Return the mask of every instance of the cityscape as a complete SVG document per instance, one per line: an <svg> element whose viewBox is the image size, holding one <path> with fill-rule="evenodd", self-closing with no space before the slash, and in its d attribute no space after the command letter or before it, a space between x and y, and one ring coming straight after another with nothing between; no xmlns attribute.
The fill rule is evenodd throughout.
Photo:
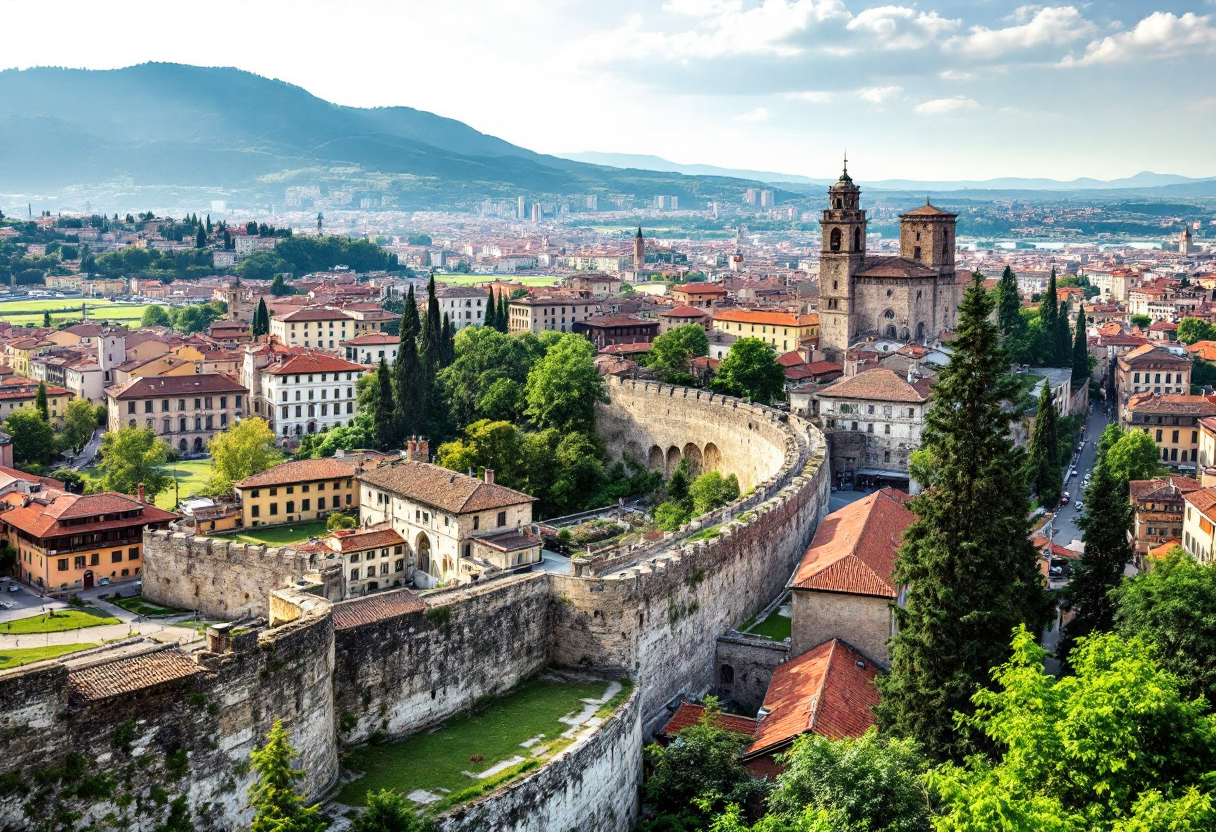
<svg viewBox="0 0 1216 832"><path fill-rule="evenodd" d="M1208 145L1216 112L1200 83L1162 89L1216 71L1216 15L1207 5L987 8L945 0L930 8L800 0L555 5L543 14L530 4L257 4L230 30L210 12L168 52L162 41L190 18L123 0L120 19L89 8L0 58L0 711L0 829L54 832L895 832L1216 830L1216 174ZM503 87L505 44L545 43L528 72L548 90ZM1112 130L1114 113L1167 103L1171 119ZM388 31L420 26L405 64ZM291 46L255 39L286 24L299 29ZM41 28L26 7L9 5L13 25Z"/></svg>

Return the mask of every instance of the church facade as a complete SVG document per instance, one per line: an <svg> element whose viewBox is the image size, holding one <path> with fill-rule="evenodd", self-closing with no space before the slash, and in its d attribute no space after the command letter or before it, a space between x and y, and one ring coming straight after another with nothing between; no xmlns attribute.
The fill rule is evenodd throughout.
<svg viewBox="0 0 1216 832"><path fill-rule="evenodd" d="M941 333L954 327L961 292L955 268L956 215L928 204L901 215L900 250L899 255L873 256L866 253L866 212L860 206L860 190L848 175L846 167L839 180L829 188L829 207L823 211L819 294L820 347L833 361L841 361L852 343L870 336L920 343L937 340Z"/></svg>

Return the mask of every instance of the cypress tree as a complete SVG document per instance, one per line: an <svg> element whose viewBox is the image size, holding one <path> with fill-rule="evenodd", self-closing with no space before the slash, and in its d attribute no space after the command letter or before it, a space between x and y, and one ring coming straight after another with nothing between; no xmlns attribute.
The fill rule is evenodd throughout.
<svg viewBox="0 0 1216 832"><path fill-rule="evenodd" d="M1072 334L1070 330L1066 308L1063 304L1059 306L1056 323L1055 342L1056 366L1061 367L1071 367L1073 360Z"/></svg>
<svg viewBox="0 0 1216 832"><path fill-rule="evenodd" d="M292 762L299 754L289 743L289 736L280 719L276 718L265 746L252 752L252 767L258 774L258 780L249 788L250 806L255 811L249 832L321 832L329 825L318 806L307 807L305 796L297 791L297 787L304 779L306 772L293 767Z"/></svg>
<svg viewBox="0 0 1216 832"><path fill-rule="evenodd" d="M883 700L877 711L882 730L917 740L933 757L958 759L978 746L956 723L954 713L973 714L972 694L991 683L990 670L1008 659L1013 628L1022 623L1037 633L1046 619L1047 608L1038 567L1038 554L1030 543L1029 502L1022 457L1008 436L1009 416L1004 403L1017 400L1017 384L1010 375L996 324L989 321L995 302L977 277L966 291L960 308L953 356L939 374L913 474L926 488L908 504L917 519L906 531L898 556L895 581L907 586L905 606L894 608L899 630L891 643L892 672L878 681Z"/></svg>
<svg viewBox="0 0 1216 832"><path fill-rule="evenodd" d="M197 231L195 242L195 247L200 249L206 247L206 234L203 228L200 226Z"/></svg>
<svg viewBox="0 0 1216 832"><path fill-rule="evenodd" d="M50 415L47 397L47 387L45 381L40 381L37 388L35 406L39 412L43 420L49 423L50 419Z"/></svg>
<svg viewBox="0 0 1216 832"><path fill-rule="evenodd" d="M495 295L492 286L488 290L485 314L485 318L483 325L489 328L497 328L496 317L497 308Z"/></svg>
<svg viewBox="0 0 1216 832"><path fill-rule="evenodd" d="M398 352L394 363L395 421L396 427L391 445L417 432L421 413L419 384L421 373L418 351L418 335L420 322L412 284L409 289L402 316L399 335L400 340Z"/></svg>
<svg viewBox="0 0 1216 832"><path fill-rule="evenodd" d="M395 444L397 415L394 401L392 376L385 360L382 355L377 370L377 394L373 402L372 424L376 445L382 450L387 450Z"/></svg>
<svg viewBox="0 0 1216 832"><path fill-rule="evenodd" d="M442 324L437 296L434 276L432 275L429 281L428 288L427 309L422 331L422 342L420 346L420 354L433 363L439 361L441 354Z"/></svg>
<svg viewBox="0 0 1216 832"><path fill-rule="evenodd" d="M1064 591L1064 608L1075 611L1073 619L1066 624L1057 653L1065 662L1077 639L1095 632L1108 632L1113 628L1115 606L1109 594L1123 577L1125 566L1132 558L1133 552L1128 537L1133 518L1131 502L1128 498L1128 482L1116 476L1105 462L1105 454L1100 452L1091 483L1085 490L1085 513L1078 522L1083 534L1084 551L1074 565L1073 576Z"/></svg>
<svg viewBox="0 0 1216 832"><path fill-rule="evenodd" d="M1078 310L1072 348L1072 386L1075 390L1078 385L1087 383L1090 374L1088 360L1086 328L1086 317L1082 304Z"/></svg>
<svg viewBox="0 0 1216 832"><path fill-rule="evenodd" d="M1049 511L1053 511L1059 502L1062 490L1061 471L1058 446L1057 413L1049 383L1044 383L1040 392L1027 461L1027 479L1032 489L1039 498L1040 504Z"/></svg>
<svg viewBox="0 0 1216 832"><path fill-rule="evenodd" d="M444 312L442 319L440 350L440 362L441 366L445 367L451 364L455 357L454 339L455 331L449 318L448 313Z"/></svg>
<svg viewBox="0 0 1216 832"><path fill-rule="evenodd" d="M1051 271L1047 290L1040 305L1040 317L1041 331L1043 339L1043 363L1047 366L1058 366L1056 347L1058 308L1055 267Z"/></svg>
<svg viewBox="0 0 1216 832"><path fill-rule="evenodd" d="M254 313L252 323L252 335L256 338L269 334L269 317L267 308L264 297L259 297L259 301Z"/></svg>
<svg viewBox="0 0 1216 832"><path fill-rule="evenodd" d="M998 319L1001 332L1006 338L1024 333L1026 329L1026 322L1020 313L1021 305L1021 297L1014 273L1010 266L1005 266L999 285L999 296Z"/></svg>

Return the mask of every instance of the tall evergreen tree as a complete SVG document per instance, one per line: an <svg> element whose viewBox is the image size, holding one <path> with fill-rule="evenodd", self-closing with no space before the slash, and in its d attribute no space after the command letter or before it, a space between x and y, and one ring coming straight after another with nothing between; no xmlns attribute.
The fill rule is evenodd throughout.
<svg viewBox="0 0 1216 832"><path fill-rule="evenodd" d="M1058 310L1056 271L1053 266L1050 274L1047 291L1043 296L1040 306L1040 319L1042 336L1044 340L1043 349L1045 366L1058 366L1058 357L1056 353L1056 341Z"/></svg>
<svg viewBox="0 0 1216 832"><path fill-rule="evenodd" d="M249 832L321 832L329 825L318 806L306 807L306 797L296 788L304 779L306 772L293 767L292 763L299 755L289 742L289 735L281 720L276 718L265 746L252 752L252 766L259 776L250 789L250 807L255 810Z"/></svg>
<svg viewBox="0 0 1216 832"><path fill-rule="evenodd" d="M419 354L433 363L439 361L441 354L442 330L442 323L434 276L429 279L426 315L423 324Z"/></svg>
<svg viewBox="0 0 1216 832"><path fill-rule="evenodd" d="M203 228L199 225L197 232L195 242L195 247L200 249L206 247L206 234Z"/></svg>
<svg viewBox="0 0 1216 832"><path fill-rule="evenodd" d="M50 415L47 394L47 387L45 381L40 381L36 392L35 407L40 414L43 420L49 423L50 419Z"/></svg>
<svg viewBox="0 0 1216 832"><path fill-rule="evenodd" d="M1055 352L1056 358L1055 367L1071 367L1073 362L1073 340L1069 325L1066 306L1062 303L1058 308L1055 336Z"/></svg>
<svg viewBox="0 0 1216 832"><path fill-rule="evenodd" d="M892 671L880 680L882 699L877 715L884 730L917 740L933 757L958 759L976 747L971 736L955 724L954 712L973 713L972 694L991 684L990 669L1009 658L1011 632L1020 623L1037 632L1045 620L1047 607L1038 567L1038 554L1030 543L1029 502L1022 457L1008 436L1009 416L1005 403L1017 399L1017 384L1008 373L1008 359L1000 345L997 325L989 320L995 303L977 277L966 291L959 312L953 356L940 373L926 421L921 451L914 457L913 474L926 488L908 504L918 518L905 533L894 578L907 588L905 606L894 609L900 629L891 642Z"/></svg>
<svg viewBox="0 0 1216 832"><path fill-rule="evenodd" d="M497 303L492 286L487 291L487 298L484 325L488 328L497 328L496 319Z"/></svg>
<svg viewBox="0 0 1216 832"><path fill-rule="evenodd" d="M454 337L455 331L447 313L445 312L442 319L440 350L440 362L443 367L450 365L455 357Z"/></svg>
<svg viewBox="0 0 1216 832"><path fill-rule="evenodd" d="M259 301L254 313L252 324L252 335L256 338L269 334L269 316L264 297L259 297Z"/></svg>
<svg viewBox="0 0 1216 832"><path fill-rule="evenodd" d="M501 332L506 334L509 330L509 300L505 292L500 292L498 298L498 310L496 316L496 328Z"/></svg>
<svg viewBox="0 0 1216 832"><path fill-rule="evenodd" d="M1133 519L1131 502L1128 498L1128 482L1118 477L1107 463L1104 453L1100 452L1091 483L1085 490L1085 513L1078 522L1083 534L1084 550L1074 567L1074 573L1064 592L1064 608L1073 610L1075 614L1065 627L1057 655L1066 660L1077 640L1092 633L1110 631L1114 623L1115 606L1110 596L1111 591L1122 579L1125 567L1134 555L1128 538Z"/></svg>
<svg viewBox="0 0 1216 832"><path fill-rule="evenodd" d="M1001 332L1006 338L1024 333L1027 327L1026 321L1020 313L1021 307L1021 297L1015 275L1011 267L1006 265L999 284L998 319Z"/></svg>
<svg viewBox="0 0 1216 832"><path fill-rule="evenodd" d="M1040 504L1049 511L1053 511L1060 499L1062 489L1061 468L1059 458L1057 421L1057 412L1049 383L1043 383L1039 396L1027 462L1027 478L1031 488L1038 497Z"/></svg>
<svg viewBox="0 0 1216 832"><path fill-rule="evenodd" d="M1087 324L1083 303L1078 310L1072 348L1072 374L1071 379L1073 388L1077 389L1078 385L1087 384L1090 374L1088 360L1086 325Z"/></svg>
<svg viewBox="0 0 1216 832"><path fill-rule="evenodd" d="M394 441L399 441L417 433L421 420L421 408L422 398L420 389L421 373L418 350L418 338L420 322L412 284L408 292L400 324L399 347L394 366L395 419L396 427Z"/></svg>
<svg viewBox="0 0 1216 832"><path fill-rule="evenodd" d="M398 437L396 430L397 420L392 375L382 355L377 370L377 394L373 400L372 413L372 424L374 437L377 447L382 450L387 450L395 445Z"/></svg>

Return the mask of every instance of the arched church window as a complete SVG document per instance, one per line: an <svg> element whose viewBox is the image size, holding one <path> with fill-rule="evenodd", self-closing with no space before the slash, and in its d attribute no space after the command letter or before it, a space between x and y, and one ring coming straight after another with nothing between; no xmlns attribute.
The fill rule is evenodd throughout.
<svg viewBox="0 0 1216 832"><path fill-rule="evenodd" d="M885 318L888 320L893 320L895 317L895 313L892 309L888 309L883 313Z"/></svg>
<svg viewBox="0 0 1216 832"><path fill-rule="evenodd" d="M840 251L842 243L842 234L840 228L835 228L831 231L830 238L830 249L832 252L836 252Z"/></svg>
<svg viewBox="0 0 1216 832"><path fill-rule="evenodd" d="M840 209L843 207L843 203L841 199L837 198L835 201L835 207L836 209Z"/></svg>
<svg viewBox="0 0 1216 832"><path fill-rule="evenodd" d="M862 240L861 233L859 228L855 228L853 238L853 251L860 251L862 248Z"/></svg>
<svg viewBox="0 0 1216 832"><path fill-rule="evenodd" d="M948 260L948 255L949 250L947 244L943 244L942 255L942 260Z"/></svg>

